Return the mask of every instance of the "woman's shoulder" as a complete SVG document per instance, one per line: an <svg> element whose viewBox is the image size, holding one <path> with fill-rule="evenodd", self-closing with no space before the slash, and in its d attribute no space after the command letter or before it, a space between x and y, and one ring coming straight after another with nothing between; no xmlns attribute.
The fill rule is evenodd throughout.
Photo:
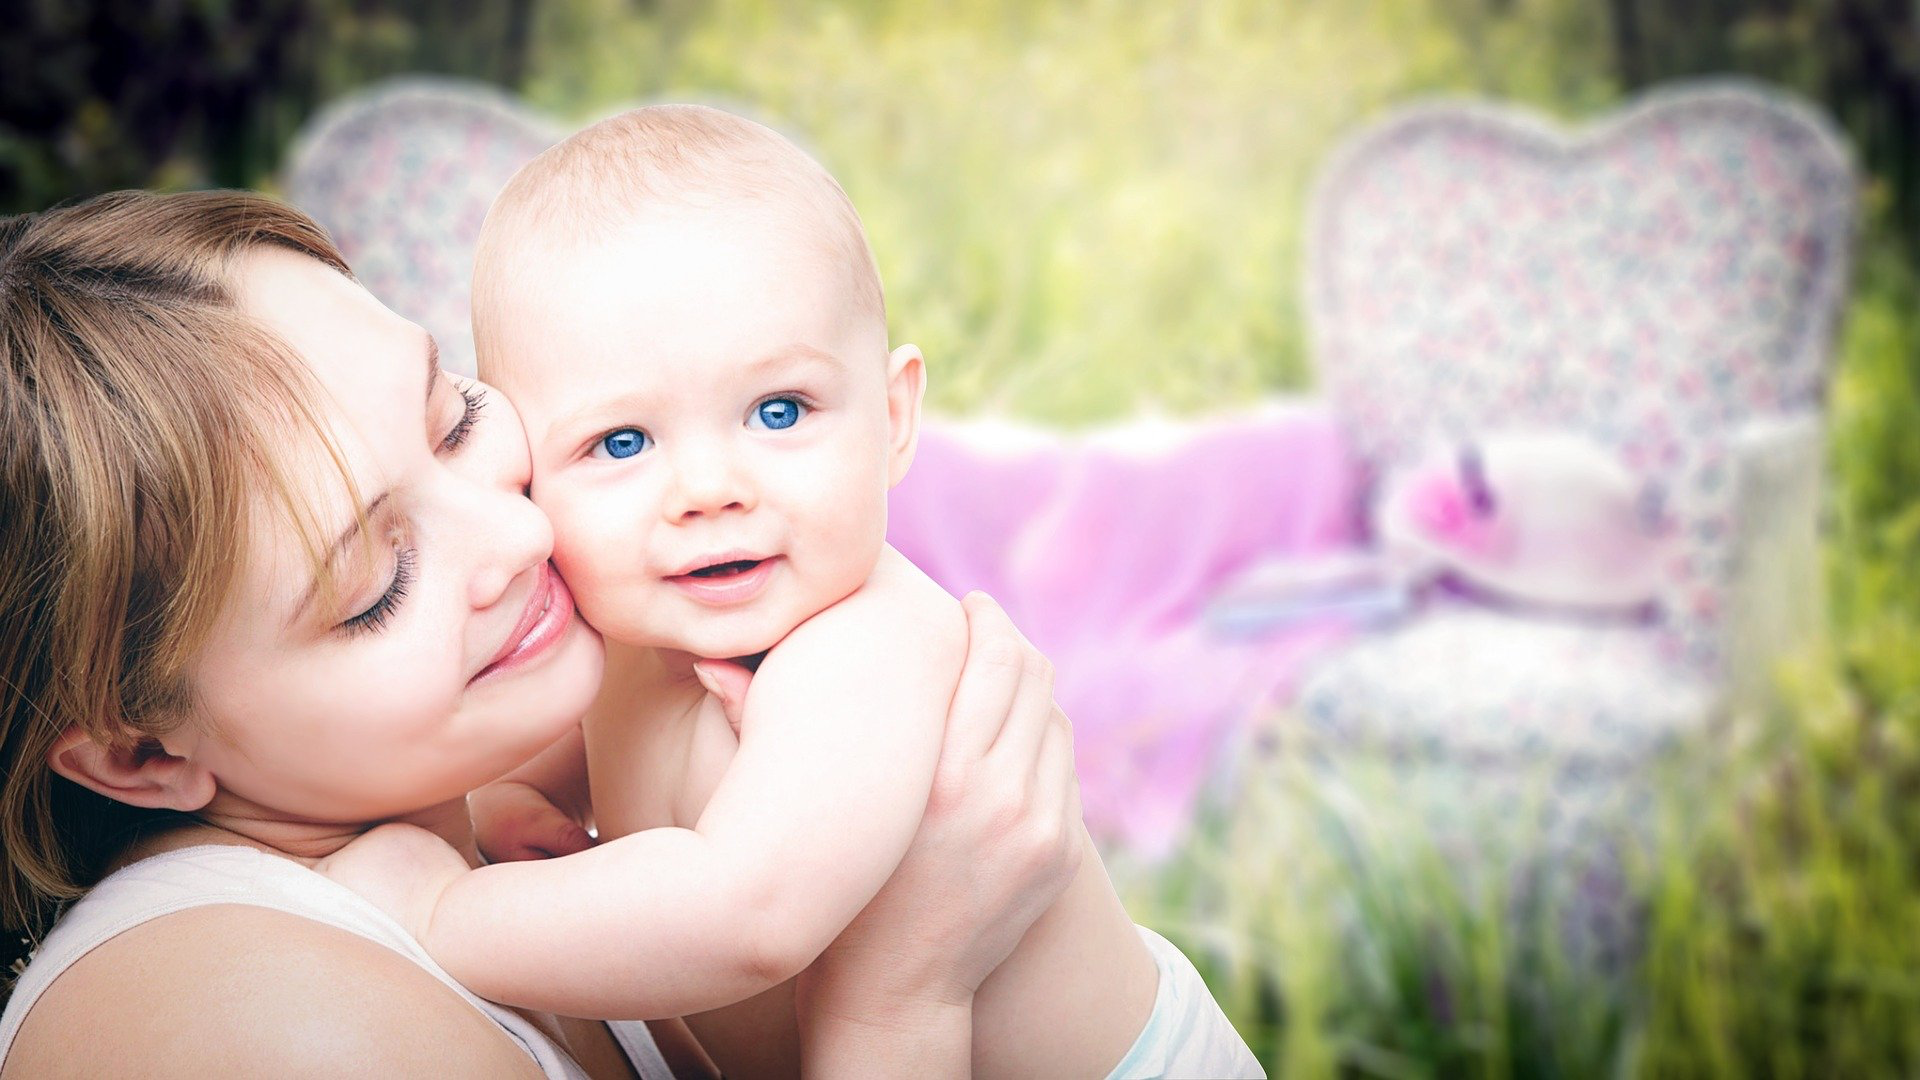
<svg viewBox="0 0 1920 1080"><path fill-rule="evenodd" d="M86 953L52 981L26 1015L5 1062L6 1076L89 1075L334 1075L346 1073L537 1077L535 1063L503 1030L411 960L359 934L287 911L258 906L220 904L194 907L142 922Z"/></svg>
<svg viewBox="0 0 1920 1080"><path fill-rule="evenodd" d="M291 860L244 848L211 847L171 852L117 871L64 915L17 984L7 1019L18 1024L3 1067L7 1076L120 1074L185 1075L365 1071L384 1073L445 1070L488 1076L539 1075L532 1060L504 1029L406 952L398 929L369 914L353 896Z"/></svg>

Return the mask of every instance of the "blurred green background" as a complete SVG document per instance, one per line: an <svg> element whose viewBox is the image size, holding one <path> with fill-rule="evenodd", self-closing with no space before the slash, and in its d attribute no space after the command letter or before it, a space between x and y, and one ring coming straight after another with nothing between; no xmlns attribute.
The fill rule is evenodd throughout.
<svg viewBox="0 0 1920 1080"><path fill-rule="evenodd" d="M421 0L174 0L158 3L15 0L0 32L0 213L118 187L273 187L286 145L314 108L353 88L401 71L454 73L503 84L570 121L631 101L676 98L732 103L805 135L862 209L888 285L896 336L922 344L935 364L935 405L1082 426L1150 409L1188 413L1311 386L1299 302L1302 224L1311 177L1334 142L1391 104L1434 93L1494 95L1579 120L1655 82L1702 73L1743 72L1818 101L1850 135L1864 177L1862 235L1832 391L1827 505L1828 633L1776 672L1778 691L1764 715L1737 717L1720 733L1728 752L1668 784L1660 842L1634 864L1635 949L1614 963L1579 964L1513 920L1507 898L1463 895L1435 852L1383 868L1340 843L1340 811L1285 754L1253 765L1239 793L1169 865L1116 868L1137 915L1185 945L1271 1070L1301 1076L1912 1075L1920 1072L1920 309L1920 9L1909 0L1232 0L1214 3L859 0L835 5L751 0Z"/></svg>

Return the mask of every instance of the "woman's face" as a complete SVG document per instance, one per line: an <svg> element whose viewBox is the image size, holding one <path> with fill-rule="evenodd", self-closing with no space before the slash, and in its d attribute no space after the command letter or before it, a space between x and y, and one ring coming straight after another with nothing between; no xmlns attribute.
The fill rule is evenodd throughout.
<svg viewBox="0 0 1920 1080"><path fill-rule="evenodd" d="M583 715L599 684L603 649L548 562L553 538L546 519L523 495L530 468L523 428L509 403L480 385L439 370L430 337L319 261L276 249L262 249L244 258L235 276L241 304L306 360L322 392L319 403L362 500L366 544L354 541L355 510L336 465L318 445L296 461L294 476L313 509L322 545L334 545L334 589L318 588L308 548L263 498L247 564L196 672L200 719L166 741L170 750L205 766L219 783L212 811L264 813L325 822L368 821L405 814L454 798L527 760ZM289 432L295 454L306 439Z"/></svg>

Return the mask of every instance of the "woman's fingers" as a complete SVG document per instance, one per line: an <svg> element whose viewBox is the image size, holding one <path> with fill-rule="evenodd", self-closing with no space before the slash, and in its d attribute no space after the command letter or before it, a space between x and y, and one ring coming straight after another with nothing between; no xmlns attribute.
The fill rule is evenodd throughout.
<svg viewBox="0 0 1920 1080"><path fill-rule="evenodd" d="M1053 699L1054 674L1051 662L1008 623L1008 630L1016 641L1020 657L1020 671L1008 712L990 751L1007 754L1016 762L1029 761L1036 752L1055 710Z"/></svg>
<svg viewBox="0 0 1920 1080"><path fill-rule="evenodd" d="M1057 705L1051 707L1035 762L1034 773L1035 802L1041 806L1060 807L1066 815L1077 821L1080 816L1078 789L1071 724Z"/></svg>
<svg viewBox="0 0 1920 1080"><path fill-rule="evenodd" d="M941 758L944 766L979 759L994 743L1008 717L1020 687L1026 661L1025 644L1000 606L981 592L969 593L961 602L968 620L968 652L949 711Z"/></svg>
<svg viewBox="0 0 1920 1080"><path fill-rule="evenodd" d="M1084 853L1081 824L1083 819L1074 757L1071 727L1064 714L1056 707L1051 710L1038 750L1033 785L1034 814L1041 819L1035 829L1042 842L1051 842L1059 867L1060 881L1071 880Z"/></svg>

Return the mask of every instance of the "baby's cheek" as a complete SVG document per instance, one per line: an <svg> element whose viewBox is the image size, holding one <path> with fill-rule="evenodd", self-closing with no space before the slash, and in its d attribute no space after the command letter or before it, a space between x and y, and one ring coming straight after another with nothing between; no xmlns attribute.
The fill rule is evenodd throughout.
<svg viewBox="0 0 1920 1080"><path fill-rule="evenodd" d="M612 639L629 643L645 643L644 616L648 606L641 594L645 580L642 545L645 541L632 530L612 527L603 522L553 515L555 537L553 561L571 591L578 611L591 627Z"/></svg>
<svg viewBox="0 0 1920 1080"><path fill-rule="evenodd" d="M886 506L884 488L860 488L849 485L835 492L823 495L823 499L837 500L835 512L819 520L816 553L829 562L832 587L840 596L860 585L871 574L885 540Z"/></svg>
<svg viewBox="0 0 1920 1080"><path fill-rule="evenodd" d="M604 555L597 547L597 538L591 505L588 500L569 497L550 487L545 493L536 485L532 500L548 517L554 536L553 561L572 590L576 604L583 609L589 603Z"/></svg>

